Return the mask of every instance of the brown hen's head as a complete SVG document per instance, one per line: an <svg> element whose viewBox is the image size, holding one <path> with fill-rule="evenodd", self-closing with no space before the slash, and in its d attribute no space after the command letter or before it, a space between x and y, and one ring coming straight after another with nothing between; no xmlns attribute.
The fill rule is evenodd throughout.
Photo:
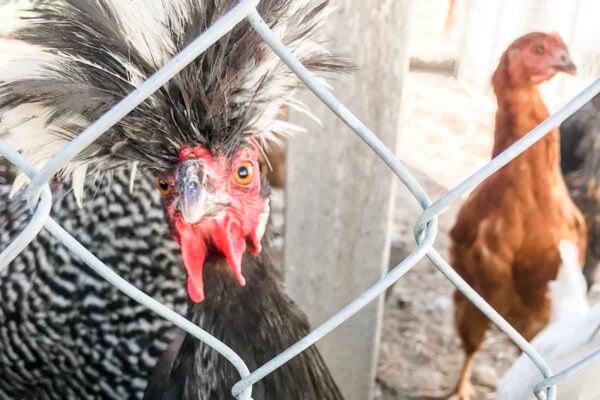
<svg viewBox="0 0 600 400"><path fill-rule="evenodd" d="M576 68L570 57L568 49L558 33L551 33L531 32L517 39L509 46L502 56L500 63L493 79L496 87L496 81L501 78L508 79L508 84L514 86L522 85L539 84L552 78L559 72L565 72L572 74L576 73Z"/></svg>

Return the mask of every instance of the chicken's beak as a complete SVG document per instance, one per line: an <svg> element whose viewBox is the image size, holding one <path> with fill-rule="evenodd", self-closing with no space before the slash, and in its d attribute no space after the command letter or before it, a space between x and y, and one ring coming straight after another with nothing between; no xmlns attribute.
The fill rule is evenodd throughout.
<svg viewBox="0 0 600 400"><path fill-rule="evenodd" d="M567 73L573 75L576 73L577 69L566 50L562 50L556 54L556 61L553 65L553 68L558 71Z"/></svg>
<svg viewBox="0 0 600 400"><path fill-rule="evenodd" d="M202 169L202 165L195 158L181 162L176 172L176 184L178 188L178 200L175 209L179 212L179 216L175 218L174 223L178 239L181 246L183 259L188 275L187 288L191 300L195 302L201 302L204 298L203 271L204 263L209 252L215 251L221 253L225 258L240 285L245 286L245 280L241 272L241 261L247 246L242 224L237 214L231 211L226 204L216 204L214 200L215 194L207 189L206 175Z"/></svg>
<svg viewBox="0 0 600 400"><path fill-rule="evenodd" d="M204 215L205 211L205 192L202 186L203 174L201 168L196 160L189 160L182 163L179 167L177 173L177 184L179 188L179 201L178 208L183 220L188 224L195 224L199 222Z"/></svg>

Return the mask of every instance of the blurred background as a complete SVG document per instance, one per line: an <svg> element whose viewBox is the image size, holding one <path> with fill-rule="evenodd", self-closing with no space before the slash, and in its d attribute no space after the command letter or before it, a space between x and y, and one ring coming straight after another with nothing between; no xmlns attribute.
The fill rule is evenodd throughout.
<svg viewBox="0 0 600 400"><path fill-rule="evenodd" d="M561 74L541 87L548 108L553 112L600 74L600 27L595 20L600 10L600 3L594 0L413 0L375 2L347 1L338 3L325 36L336 44L331 46L357 63L358 73L331 81L335 94L401 158L433 200L490 160L496 103L489 81L503 51L516 38L531 31L558 32L568 46L579 73L574 76ZM285 263L287 288L307 311L314 325L324 321L406 257L415 246L412 229L421 208L402 184L398 184L380 160L311 94L304 98L322 122L322 127L291 112L290 119L309 128L307 133L290 140L285 159L286 190L275 190L275 223L281 260ZM455 386L463 358L452 320L452 285L427 261L422 261L380 299L318 343L348 399L359 400L371 397L382 400L444 398ZM493 399L497 381L519 354L504 334L492 329L477 359L473 377L478 399ZM441 216L436 248L447 257L448 230L453 226L460 204L454 204Z"/></svg>

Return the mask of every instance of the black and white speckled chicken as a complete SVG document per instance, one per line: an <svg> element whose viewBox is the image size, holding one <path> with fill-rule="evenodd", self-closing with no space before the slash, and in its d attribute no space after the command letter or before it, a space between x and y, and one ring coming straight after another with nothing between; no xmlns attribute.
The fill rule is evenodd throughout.
<svg viewBox="0 0 600 400"><path fill-rule="evenodd" d="M238 352L253 370L308 333L306 318L282 291L274 265L261 249L269 210L268 185L259 172L258 157L265 139L294 127L275 119L281 106L304 109L293 97L300 83L245 22L236 27L67 165L53 181L53 217L98 257L139 288L192 319ZM102 280L44 230L31 245L0 274L0 398L13 399L225 399L239 377L231 365L206 345L191 339ZM59 0L29 12L10 37L23 42L23 54L0 65L0 137L39 167L75 136L136 87L232 7L237 0ZM327 2L261 0L257 10L295 55L313 72L342 70L345 65L308 38L327 14ZM341 399L341 394L314 346L253 386L255 399ZM21 193L9 196L26 182L18 175L13 186L0 185L0 248L6 247L31 216Z"/></svg>
<svg viewBox="0 0 600 400"><path fill-rule="evenodd" d="M575 203L584 215L588 228L588 244L584 272L589 285L598 281L597 270L600 263L600 93L588 103L562 123L560 127L561 143L561 168L571 195Z"/></svg>

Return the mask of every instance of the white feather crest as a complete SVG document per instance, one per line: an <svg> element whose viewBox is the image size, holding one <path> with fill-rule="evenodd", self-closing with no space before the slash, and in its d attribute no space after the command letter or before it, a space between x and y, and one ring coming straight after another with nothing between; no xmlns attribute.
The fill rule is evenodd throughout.
<svg viewBox="0 0 600 400"><path fill-rule="evenodd" d="M120 22L120 27L130 43L148 63L158 68L168 62L176 46L167 29L182 30L189 15L186 11L186 4L190 0L105 0L111 11ZM37 169L41 168L69 142L67 134L62 135L61 127L47 122L51 109L35 103L29 103L4 111L0 121L0 138L22 153ZM75 61L107 73L111 73L92 61L61 53L53 53L42 48L14 40L0 39L0 79L6 83L25 79L51 76L65 63ZM292 109L306 114L315 121L319 122L306 106L294 98L295 91L289 89L297 84L297 77L291 73L285 73L283 79L263 91L267 107L254 123L252 132L266 148L270 141L281 143L281 136L290 136L304 131L304 129L276 118L282 106L287 105ZM251 93L265 75L286 68L275 54L268 49L269 59L259 65L251 65L239 74L245 77L241 93ZM94 160L74 160L62 170L63 177L70 178L74 194L79 205L83 202L85 178ZM13 6L0 8L1 21L5 27L0 32L0 36L4 31L8 33L25 26L23 9L28 5L25 1ZM289 48L295 56L301 59L317 53L327 53L318 43L307 40L295 44ZM113 58L127 69L129 83L137 87L148 77L128 60L114 53ZM283 38L293 24L299 22L290 19L287 24L279 24L273 29L276 35ZM298 0L291 3L289 15L294 15L297 11L311 3L311 0ZM14 182L13 193L27 184L28 178L20 172ZM83 130L92 122L79 119L67 121ZM229 100L240 103L262 100L239 96ZM321 25L332 8L328 7L327 11L320 12L316 25ZM132 171L132 184L137 170L136 165Z"/></svg>
<svg viewBox="0 0 600 400"><path fill-rule="evenodd" d="M24 14L24 10L30 5L28 1L15 1L4 4L0 4L0 38L9 38L13 32L24 25L22 18Z"/></svg>

